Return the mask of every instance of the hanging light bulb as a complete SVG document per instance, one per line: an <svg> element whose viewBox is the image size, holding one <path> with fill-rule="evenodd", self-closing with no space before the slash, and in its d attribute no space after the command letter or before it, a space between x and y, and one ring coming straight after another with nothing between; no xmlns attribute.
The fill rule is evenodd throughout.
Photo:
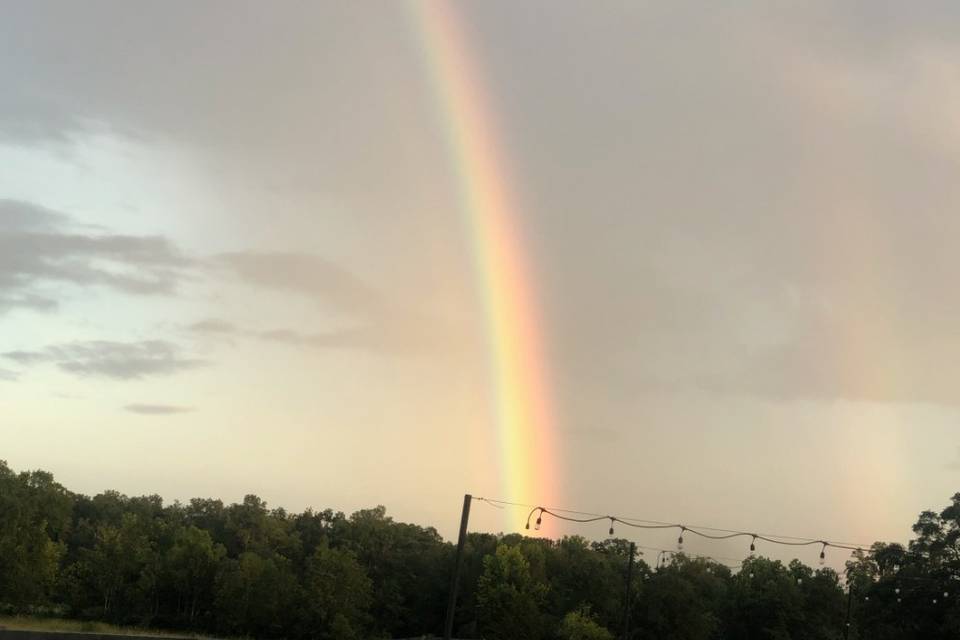
<svg viewBox="0 0 960 640"><path fill-rule="evenodd" d="M869 601L870 597L869 599L869 596L865 596L864 600L867 601Z"/></svg>
<svg viewBox="0 0 960 640"><path fill-rule="evenodd" d="M614 536L614 526L613 528L614 519L610 517L610 525L609 530L608 532L610 536Z"/></svg>
<svg viewBox="0 0 960 640"><path fill-rule="evenodd" d="M943 592L943 597L946 598L949 596L949 593L946 591Z"/></svg>
<svg viewBox="0 0 960 640"><path fill-rule="evenodd" d="M538 515L536 520L535 523L535 530L539 531L541 527L542 521L542 510Z"/></svg>
<svg viewBox="0 0 960 640"><path fill-rule="evenodd" d="M827 545L824 541L819 557L819 565L823 566L825 563L825 550Z"/></svg>
<svg viewBox="0 0 960 640"><path fill-rule="evenodd" d="M753 535L750 545L749 550L750 548L750 557L754 557L755 555L756 548L755 544L757 536Z"/></svg>
<svg viewBox="0 0 960 640"><path fill-rule="evenodd" d="M894 590L895 594L899 595L900 591L900 588L898 587L897 586Z"/></svg>
<svg viewBox="0 0 960 640"><path fill-rule="evenodd" d="M683 550L684 542L683 536L683 532L686 531L685 527L681 527L681 532L678 538L677 545L678 550L681 551Z"/></svg>
<svg viewBox="0 0 960 640"><path fill-rule="evenodd" d="M938 601L935 597L932 601L933 604L937 604L938 602Z"/></svg>

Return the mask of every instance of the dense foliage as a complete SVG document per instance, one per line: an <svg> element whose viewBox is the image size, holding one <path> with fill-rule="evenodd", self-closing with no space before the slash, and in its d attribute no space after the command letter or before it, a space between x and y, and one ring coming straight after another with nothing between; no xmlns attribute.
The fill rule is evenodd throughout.
<svg viewBox="0 0 960 640"><path fill-rule="evenodd" d="M91 497L70 493L43 471L16 473L0 460L0 609L10 612L49 613L78 618L231 636L340 639L415 636L440 633L454 549L432 529L392 521L381 507L346 515L328 510L290 514L250 495L239 505L201 498L165 506L158 496L128 497L112 491ZM848 562L845 580L831 569L814 570L796 561L787 565L764 558L750 558L737 573L718 563L679 556L654 570L640 558L634 566L629 637L635 640L670 638L681 640L761 639L825 640L843 638L849 618L849 638L934 640L960 637L960 527L960 493L942 513L923 512L914 528L916 538L907 546L878 544ZM623 633L628 543L617 538L594 544L576 536L554 541L511 535L471 534L467 541L457 618L457 636L496 639L609 640Z"/></svg>

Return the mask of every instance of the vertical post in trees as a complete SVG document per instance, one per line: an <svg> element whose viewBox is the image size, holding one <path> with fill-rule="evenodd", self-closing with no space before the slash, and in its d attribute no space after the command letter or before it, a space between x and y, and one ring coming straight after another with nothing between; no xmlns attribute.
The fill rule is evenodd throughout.
<svg viewBox="0 0 960 640"><path fill-rule="evenodd" d="M624 609L624 619L622 636L623 640L628 640L629 636L630 615L632 600L632 578L634 558L636 551L635 543L631 542L629 549L629 556L626 577L625 602Z"/></svg>
<svg viewBox="0 0 960 640"><path fill-rule="evenodd" d="M844 640L847 640L849 636L850 626L851 607L852 603L853 582L851 581L848 585L848 600L847 605L846 618L844 630Z"/></svg>
<svg viewBox="0 0 960 640"><path fill-rule="evenodd" d="M470 494L465 494L463 504L454 568L451 576L448 605L444 630L444 640L451 640L453 631L458 587L462 567L464 547L466 542L467 528L472 497Z"/></svg>

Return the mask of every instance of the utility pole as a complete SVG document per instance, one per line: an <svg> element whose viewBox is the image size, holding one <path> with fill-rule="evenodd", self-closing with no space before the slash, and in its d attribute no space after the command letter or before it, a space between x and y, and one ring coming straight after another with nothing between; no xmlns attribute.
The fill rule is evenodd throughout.
<svg viewBox="0 0 960 640"><path fill-rule="evenodd" d="M460 575L462 568L464 547L466 542L467 528L472 497L470 494L465 494L463 504L455 562L450 583L449 596L443 640L451 640L453 631L457 596Z"/></svg>
<svg viewBox="0 0 960 640"><path fill-rule="evenodd" d="M848 585L848 598L846 616L846 620L844 630L844 640L848 640L850 629L850 621L852 600L853 584L852 580Z"/></svg>
<svg viewBox="0 0 960 640"><path fill-rule="evenodd" d="M632 601L632 579L634 559L636 548L635 543L631 541L629 551L629 557L626 578L625 601L623 631L622 640L629 640L629 634L630 616Z"/></svg>

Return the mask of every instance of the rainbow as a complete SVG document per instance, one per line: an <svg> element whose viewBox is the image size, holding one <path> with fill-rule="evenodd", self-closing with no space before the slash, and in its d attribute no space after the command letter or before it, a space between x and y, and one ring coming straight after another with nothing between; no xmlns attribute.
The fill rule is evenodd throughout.
<svg viewBox="0 0 960 640"><path fill-rule="evenodd" d="M557 460L549 389L537 303L519 223L519 208L504 167L506 159L487 92L463 27L451 3L441 0L416 0L412 3L416 22L444 120L445 134L457 172L462 212L467 221L483 297L496 402L496 418L501 461L501 496L521 502L554 504Z"/></svg>

